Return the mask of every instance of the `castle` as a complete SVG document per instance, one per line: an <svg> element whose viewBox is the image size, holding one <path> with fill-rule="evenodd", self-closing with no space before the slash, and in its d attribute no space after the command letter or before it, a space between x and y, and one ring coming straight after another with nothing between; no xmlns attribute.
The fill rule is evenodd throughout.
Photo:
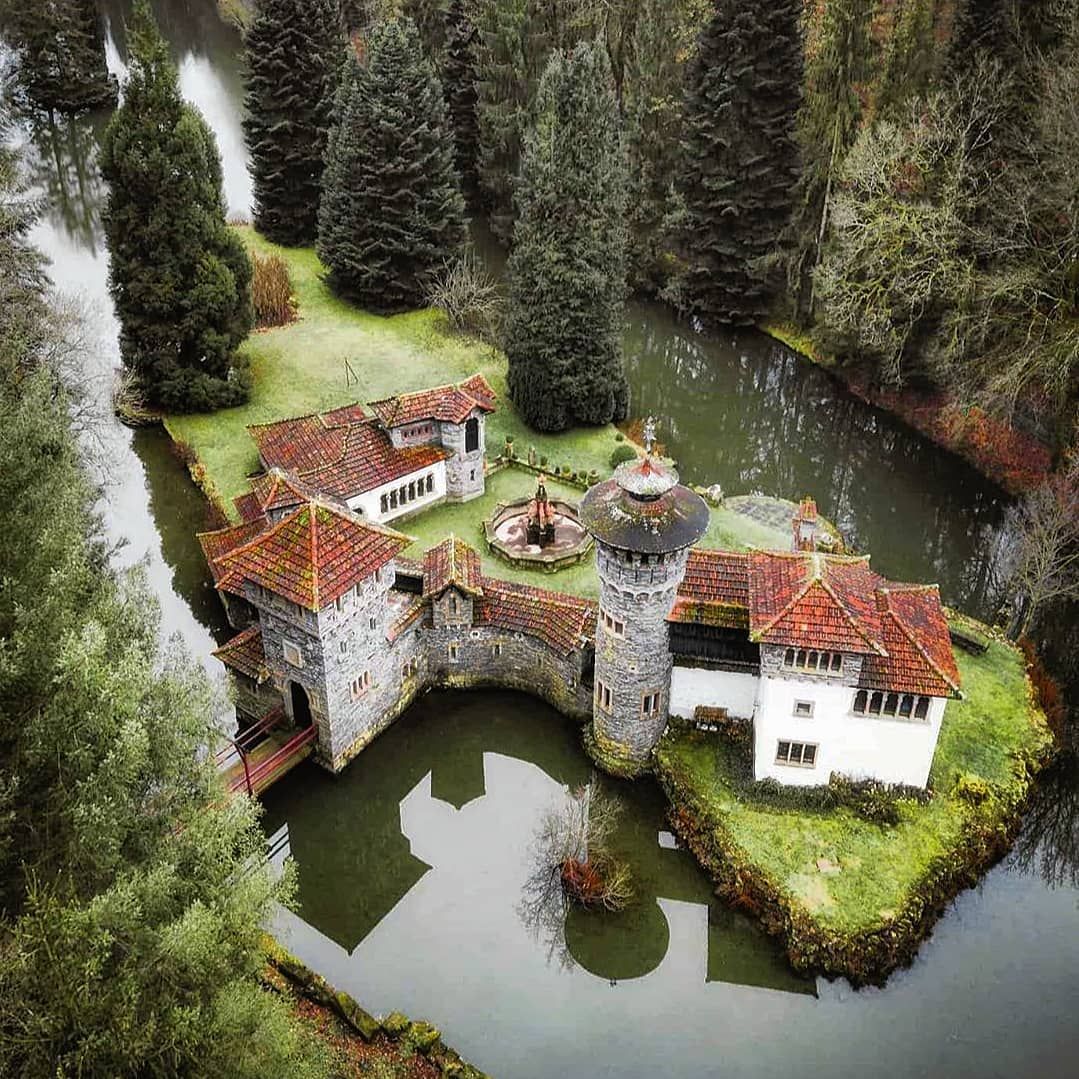
<svg viewBox="0 0 1079 1079"><path fill-rule="evenodd" d="M279 699L296 725L317 727L316 758L336 772L430 687L511 687L539 695L565 714L589 722L587 741L594 758L610 771L631 776L644 770L671 714L691 719L704 707L752 722L755 776L795 785L825 784L832 773L925 787L947 700L959 696L959 678L937 587L889 582L870 569L869 559L817 551L815 508L807 501L793 521L794 550L731 552L695 548L710 522L708 507L651 449L584 494L580 520L595 538L600 603L485 575L475 549L451 536L416 560L402 556L411 540L383 522L439 500L472 498L483 492L483 421L496 402L489 385L478 375L464 383L383 401L251 428L266 471L237 502L241 523L199 537L237 636L216 653L244 687Z"/></svg>

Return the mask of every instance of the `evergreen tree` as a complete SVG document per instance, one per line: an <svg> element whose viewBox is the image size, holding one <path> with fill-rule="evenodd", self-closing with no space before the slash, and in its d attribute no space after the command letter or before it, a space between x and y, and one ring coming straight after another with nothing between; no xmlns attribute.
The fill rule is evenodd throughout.
<svg viewBox="0 0 1079 1079"><path fill-rule="evenodd" d="M258 985L261 928L278 893L261 864L265 848L253 802L227 798L205 749L217 739L210 722L217 704L202 669L171 644L169 657L161 656L155 603L135 579L114 577L93 507L99 495L81 468L64 389L48 361L64 348L48 304L40 256L25 244L29 218L12 157L0 148L0 494L8 526L0 594L0 910L0 1074L7 1076L300 1076L309 1079L325 1074L318 1049L295 1024L286 1005Z"/></svg>
<svg viewBox="0 0 1079 1079"><path fill-rule="evenodd" d="M478 121L477 116L477 31L470 18L465 0L451 0L446 16L446 45L443 67L442 78L455 144L455 164L466 198L471 204L476 201L477 187Z"/></svg>
<svg viewBox="0 0 1079 1079"><path fill-rule="evenodd" d="M138 1L130 31L130 72L122 104L110 122L102 142L101 171L110 188L103 217L110 254L110 289L121 324L120 343L123 362L137 373L146 399L172 411L201 411L239 403L247 397L247 382L234 360L234 351L252 327L253 315L250 293L251 266L239 238L226 226L220 160L212 133L199 113L181 99L176 73L145 0Z"/></svg>
<svg viewBox="0 0 1079 1079"><path fill-rule="evenodd" d="M708 323L753 323L769 311L777 283L771 264L791 217L799 171L795 124L802 86L801 2L793 0L716 0L714 15L700 35L697 51L687 74L687 93L684 107L682 188L686 204L685 248L688 267L684 283L688 308Z"/></svg>
<svg viewBox="0 0 1079 1079"><path fill-rule="evenodd" d="M560 430L575 423L600 424L625 417L629 396L622 363L622 313L625 285L625 164L608 56L601 46L583 42L570 53L554 52L539 86L534 124L526 137L518 196L519 212L509 264L509 306L505 338L510 395L525 421L539 430Z"/></svg>
<svg viewBox="0 0 1079 1079"><path fill-rule="evenodd" d="M337 74L344 55L344 41L331 0L261 0L244 42L247 65L244 130L251 157L255 226L272 241L293 246L314 242L326 142L331 122Z"/></svg>
<svg viewBox="0 0 1079 1079"><path fill-rule="evenodd" d="M378 23L369 34L365 64L351 59L337 103L337 117L329 139L324 190L319 211L318 254L329 270L329 282L341 294L374 310L395 311L420 305L429 274L461 251L465 236L464 205L453 164L454 144L440 83L424 53L415 26L408 19Z"/></svg>
<svg viewBox="0 0 1079 1079"><path fill-rule="evenodd" d="M811 319L813 304L813 273L818 264L826 230L831 199L843 161L856 136L861 114L861 95L869 78L871 61L870 22L876 10L876 0L832 0L823 9L811 49L807 53L805 95L798 119L803 168L799 183L787 279L794 296L797 316L803 321Z"/></svg>
<svg viewBox="0 0 1079 1079"><path fill-rule="evenodd" d="M401 0L400 11L402 15L412 20L418 31L425 55L430 60L436 71L440 71L446 39L446 0Z"/></svg>
<svg viewBox="0 0 1079 1079"><path fill-rule="evenodd" d="M678 9L668 0L640 0L623 86L624 112L629 175L627 264L633 286L657 292L663 283L667 221L672 209L673 185L678 166L678 134L680 114L682 70L678 58Z"/></svg>
<svg viewBox="0 0 1079 1079"><path fill-rule="evenodd" d="M104 42L95 0L36 0L32 4L22 0L0 0L0 22L7 30L19 54L19 79L33 103L50 111L73 112L111 107L117 99L115 80L110 77L106 68Z"/></svg>
<svg viewBox="0 0 1079 1079"><path fill-rule="evenodd" d="M943 57L937 46L935 20L937 12L937 0L898 0L892 11L892 28L886 44L883 65L877 88L876 110L879 114L890 115L907 100L925 93L934 82Z"/></svg>

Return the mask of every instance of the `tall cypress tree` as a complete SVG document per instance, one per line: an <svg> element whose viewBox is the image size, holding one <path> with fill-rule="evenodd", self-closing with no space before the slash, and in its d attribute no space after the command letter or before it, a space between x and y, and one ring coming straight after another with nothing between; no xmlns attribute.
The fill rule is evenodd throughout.
<svg viewBox="0 0 1079 1079"><path fill-rule="evenodd" d="M331 0L260 0L245 39L247 69L244 132L251 159L255 226L272 241L289 245L309 244L315 239L326 141L331 123L337 74L345 52L338 14Z"/></svg>
<svg viewBox="0 0 1079 1079"><path fill-rule="evenodd" d="M570 53L554 52L539 86L535 122L526 136L518 195L519 212L509 264L509 301L505 343L510 395L528 424L540 430L560 430L575 423L600 424L625 417L629 396L622 363L622 314L625 286L625 204L626 170L609 60L602 46L583 42Z"/></svg>
<svg viewBox="0 0 1079 1079"><path fill-rule="evenodd" d="M471 20L465 0L451 0L446 16L446 44L443 62L442 78L455 144L455 163L465 197L471 203L475 204L477 193L478 122L477 117L477 64L476 55L478 32Z"/></svg>
<svg viewBox="0 0 1079 1079"><path fill-rule="evenodd" d="M800 28L801 0L716 0L714 16L703 30L689 71L684 109L682 188L686 204L685 250L688 266L685 282L687 307L708 323L754 323L770 309L778 275L769 264L790 221L799 172L795 122L801 94L803 61Z"/></svg>
<svg viewBox="0 0 1079 1079"><path fill-rule="evenodd" d="M454 145L441 85L423 51L412 20L400 19L376 25L368 37L365 63L351 59L336 106L337 114L328 145L324 190L319 211L318 254L329 270L330 284L343 295L374 310L395 311L420 305L428 275L462 249L466 230L463 201L454 167Z"/></svg>
<svg viewBox="0 0 1079 1079"><path fill-rule="evenodd" d="M122 103L105 130L100 167L110 189L103 217L110 254L110 289L121 324L120 344L123 362L137 373L148 400L174 411L200 411L239 403L247 397L246 381L234 363L234 350L252 328L253 316L250 294L251 266L239 238L226 226L220 160L213 136L199 112L181 99L177 75L145 0L138 0L129 33L130 71Z"/></svg>
<svg viewBox="0 0 1079 1079"><path fill-rule="evenodd" d="M117 96L116 81L109 76L105 61L105 47L95 0L35 0L34 4L22 0L0 0L0 25L6 28L19 54L19 79L33 103L42 108L70 113L109 107L115 104Z"/></svg>

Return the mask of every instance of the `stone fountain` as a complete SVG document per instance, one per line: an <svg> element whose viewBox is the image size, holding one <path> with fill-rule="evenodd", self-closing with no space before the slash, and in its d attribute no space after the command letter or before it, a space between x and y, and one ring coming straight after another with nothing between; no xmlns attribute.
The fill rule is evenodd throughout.
<svg viewBox="0 0 1079 1079"><path fill-rule="evenodd" d="M483 522L488 548L508 563L522 567L554 570L578 563L589 554L593 546L592 538L579 522L577 506L563 499L549 497L544 476L540 475L532 498L497 505L491 518Z"/></svg>

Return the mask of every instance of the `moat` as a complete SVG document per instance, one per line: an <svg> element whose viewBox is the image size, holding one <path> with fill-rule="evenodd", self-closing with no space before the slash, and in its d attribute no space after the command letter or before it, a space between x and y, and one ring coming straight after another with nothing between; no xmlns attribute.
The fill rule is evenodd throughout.
<svg viewBox="0 0 1079 1079"><path fill-rule="evenodd" d="M307 765L267 796L267 832L286 835L299 867L300 912L281 920L288 942L303 958L375 1011L398 1008L438 1023L454 1046L490 1073L509 1076L698 1074L783 1075L827 1066L836 1075L1064 1075L1079 1046L1074 1022L1079 930L1075 887L1050 887L1033 871L1008 862L956 902L910 970L898 973L884 990L853 993L844 983L801 983L753 926L710 901L707 882L686 854L661 847L662 799L650 784L625 789L624 849L636 872L640 903L617 919L570 923L564 940L534 933L519 918L520 886L535 821L563 785L583 782L589 771L574 728L538 702L502 694L429 695L336 782ZM846 395L825 375L757 334L707 340L651 305L629 307L626 347L635 411L670 416L669 447L687 480L796 498L810 490L855 546L873 551L877 568L900 578L939 580L946 600L983 616L993 614L988 568L1006 542L1003 495L966 466ZM209 651L228 634L193 534L203 523L204 505L158 431L133 434L110 424L103 433L112 455L103 505L111 537L125 540L124 563L145 559L168 633L176 632L217 673ZM92 354L91 383L115 363L115 329L104 289L105 259L97 218L102 190L93 165L94 126L88 122L39 139L39 178L52 204L34 238L53 259L57 284L85 295L100 318L104 347ZM178 59L185 92L201 106L219 136L231 213L242 214L250 190L239 138L236 37L218 22L211 0L153 4ZM115 21L125 5L109 3Z"/></svg>

